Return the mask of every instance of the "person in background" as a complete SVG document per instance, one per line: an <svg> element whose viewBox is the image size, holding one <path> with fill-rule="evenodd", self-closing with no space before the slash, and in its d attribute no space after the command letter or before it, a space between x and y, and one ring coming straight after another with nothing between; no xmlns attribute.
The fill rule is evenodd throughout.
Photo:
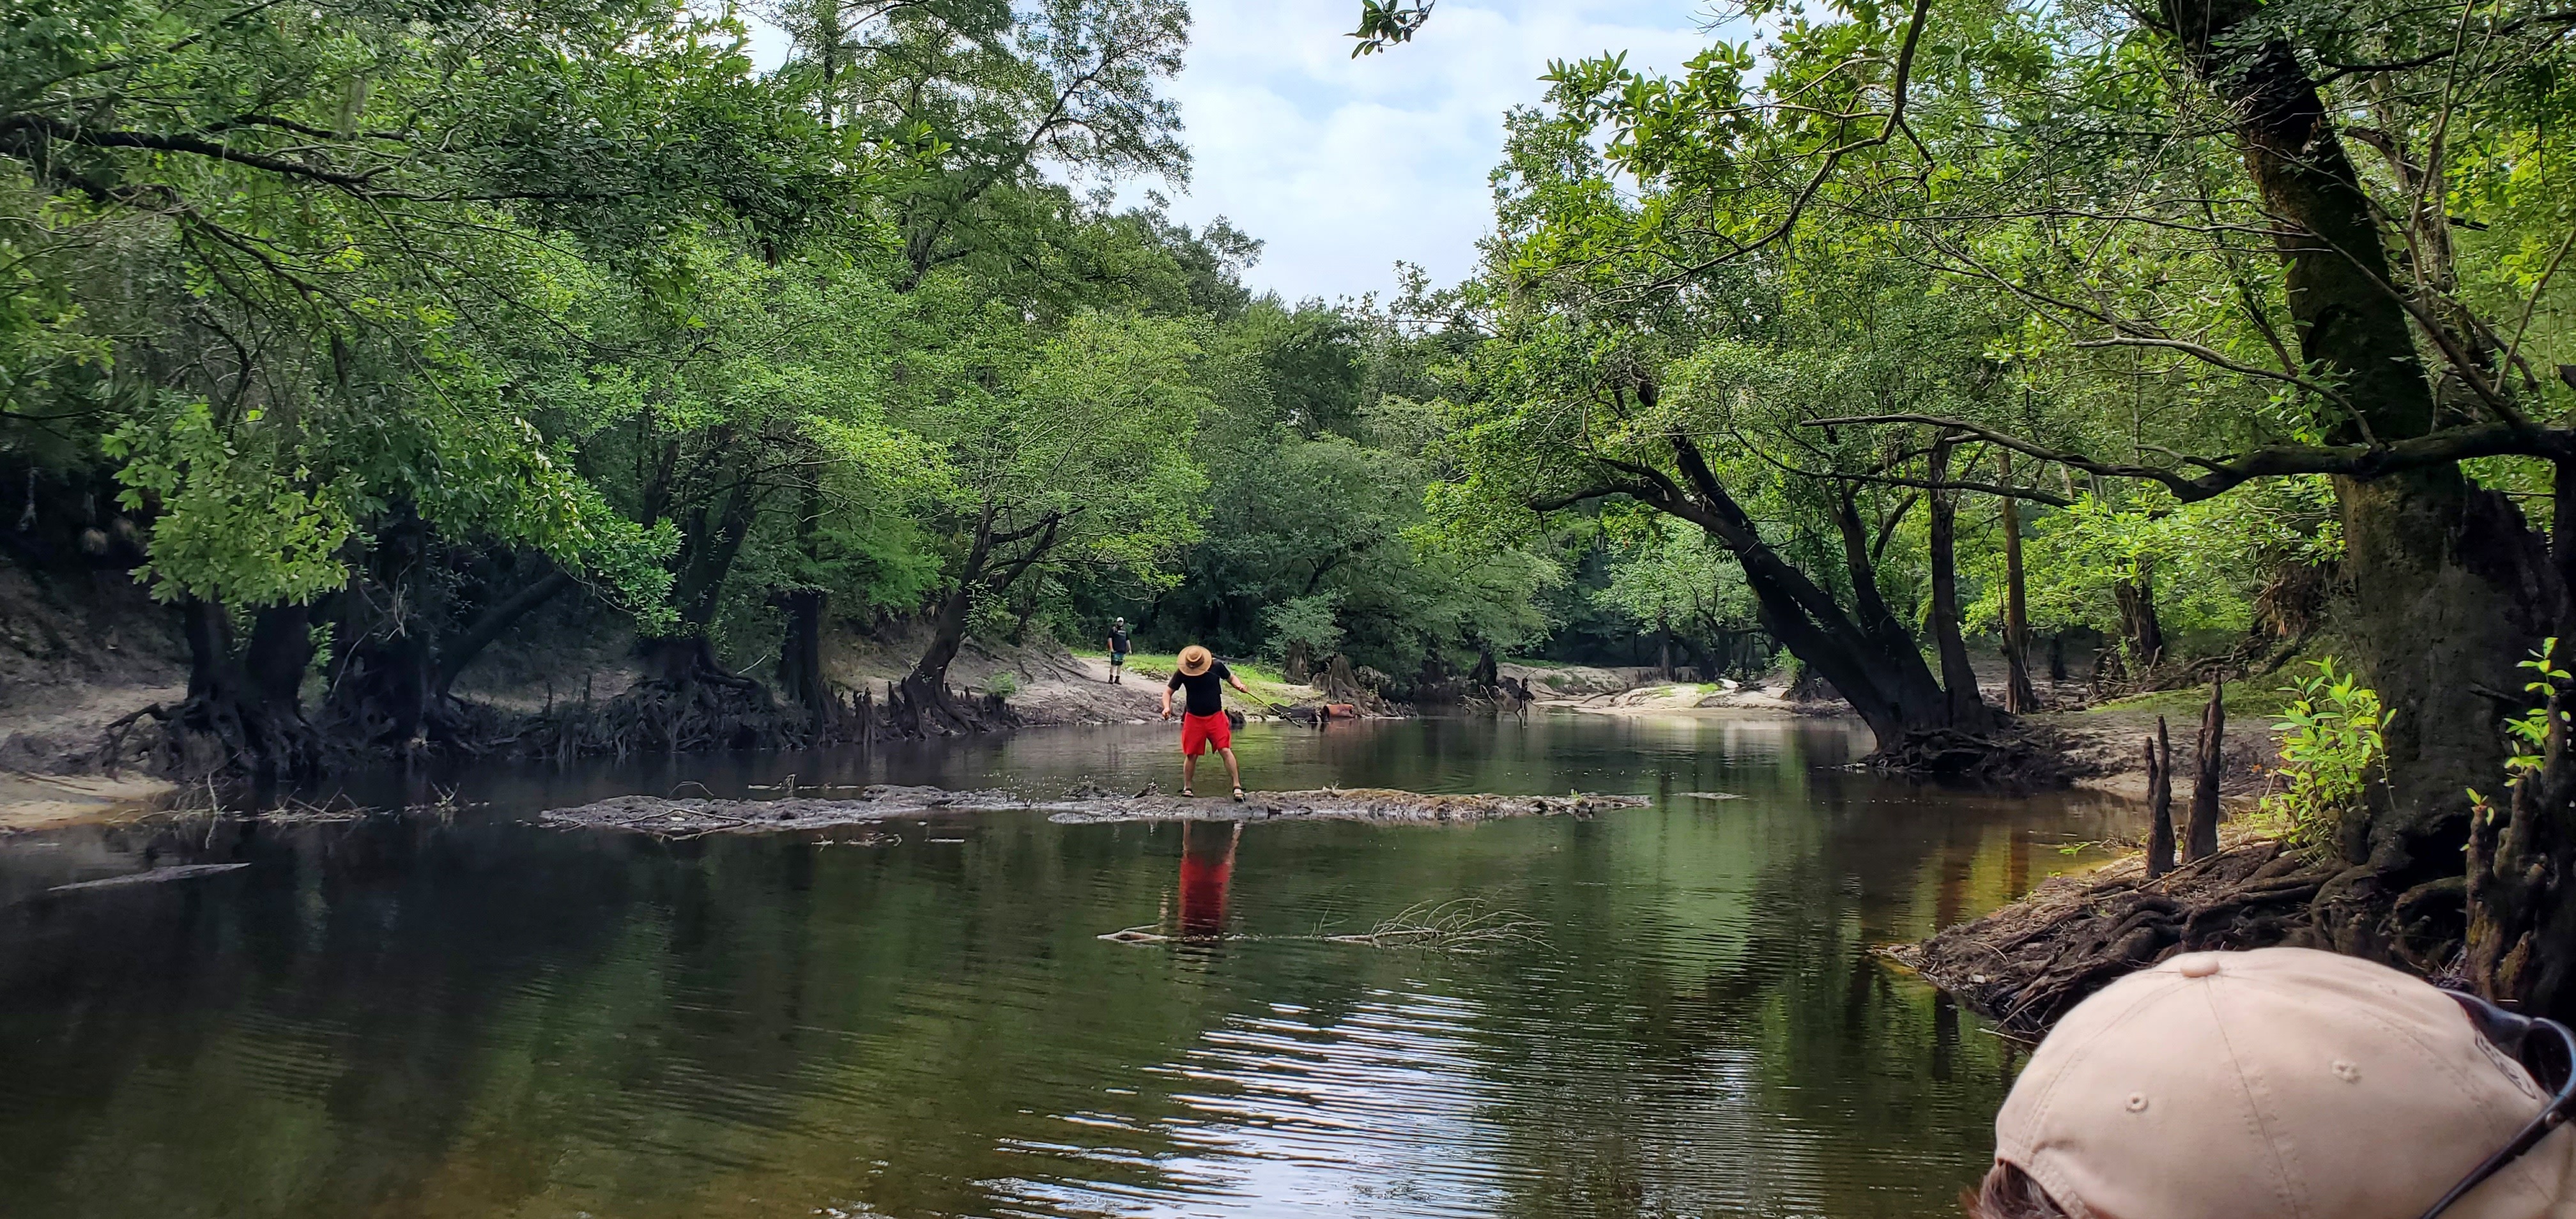
<svg viewBox="0 0 2576 1219"><path fill-rule="evenodd" d="M1997 1115L1994 1169L1965 1201L1974 1219L2533 1219L2576 1216L2576 1133L2557 1126L2576 1105L2569 1065L2576 1034L2554 1021L2527 1018L2375 963L2312 949L2271 948L2252 951L2188 953L2113 983L2071 1010L2034 1052Z"/></svg>
<svg viewBox="0 0 2576 1219"><path fill-rule="evenodd" d="M1239 692L1249 694L1248 687L1204 646L1193 644L1180 650L1177 668L1161 697L1161 718L1172 718L1172 692L1187 690L1182 719L1181 747L1185 758L1181 796L1191 796L1198 757L1211 746L1223 756L1232 782L1232 798L1239 802L1245 798L1238 761L1231 747L1231 725L1223 704L1223 685L1230 684Z"/></svg>
<svg viewBox="0 0 2576 1219"><path fill-rule="evenodd" d="M1109 684L1122 684L1123 667L1130 650L1130 637L1126 621L1122 616L1114 619L1107 638L1110 670Z"/></svg>

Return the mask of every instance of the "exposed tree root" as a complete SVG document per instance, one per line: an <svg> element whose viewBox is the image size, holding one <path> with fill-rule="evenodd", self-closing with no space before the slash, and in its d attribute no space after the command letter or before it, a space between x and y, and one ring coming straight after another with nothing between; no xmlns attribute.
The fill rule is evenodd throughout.
<svg viewBox="0 0 2576 1219"><path fill-rule="evenodd" d="M493 743L520 755L546 757L686 752L766 746L797 747L810 743L814 728L804 710L783 708L761 683L720 673L693 675L682 680L650 679L639 682L618 697L593 705L569 704L529 718L508 738Z"/></svg>
<svg viewBox="0 0 2576 1219"><path fill-rule="evenodd" d="M195 696L174 705L153 704L108 724L86 759L92 768L111 777L130 767L183 782L194 782L213 776L253 780L264 785L314 775L358 752L339 744L297 714L286 714L218 696Z"/></svg>
<svg viewBox="0 0 2576 1219"><path fill-rule="evenodd" d="M1886 951L2015 1036L2035 1039L2075 1004L2118 977L2181 952L2211 949L2244 949L2307 941L2311 934L2310 903L2334 869L2271 839L2244 840L2150 882L2145 877L2142 857L2125 860L2088 875L2053 878L2024 900L1980 919L1944 930L1929 940Z"/></svg>
<svg viewBox="0 0 2576 1219"><path fill-rule="evenodd" d="M612 699L559 702L539 712L515 712L446 695L431 696L429 712L411 723L364 702L336 703L318 723L236 700L197 696L176 704L155 704L111 722L79 760L88 768L111 776L129 768L191 783L210 777L266 783L431 755L555 759L754 748L791 749L990 731L1018 726L1019 719L999 696L962 697L944 692L924 713L897 689L884 705L866 693L824 695L815 708L782 703L765 684L718 671L640 681Z"/></svg>
<svg viewBox="0 0 2576 1219"><path fill-rule="evenodd" d="M2014 721L1986 732L1971 732L1950 728L1916 730L1865 758L1863 764L1886 771L2024 787L2058 787L2068 785L2080 771L2067 757L2069 742L2054 728Z"/></svg>

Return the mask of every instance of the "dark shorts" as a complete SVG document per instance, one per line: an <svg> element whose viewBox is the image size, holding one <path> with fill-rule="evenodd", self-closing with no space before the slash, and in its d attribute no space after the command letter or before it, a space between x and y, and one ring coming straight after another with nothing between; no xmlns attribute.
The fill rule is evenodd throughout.
<svg viewBox="0 0 2576 1219"><path fill-rule="evenodd" d="M1127 656L1125 652L1112 651L1109 655L1109 663L1114 667L1122 667Z"/></svg>

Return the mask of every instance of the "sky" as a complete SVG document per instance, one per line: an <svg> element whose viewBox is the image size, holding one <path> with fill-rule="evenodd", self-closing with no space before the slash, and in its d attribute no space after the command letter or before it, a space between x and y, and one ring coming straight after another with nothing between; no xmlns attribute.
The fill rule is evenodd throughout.
<svg viewBox="0 0 2576 1219"><path fill-rule="evenodd" d="M1168 86L1181 108L1194 163L1189 184L1133 183L1124 193L1134 199L1150 186L1170 198L1173 217L1197 226L1222 215L1266 246L1245 281L1293 300L1391 293L1398 259L1422 265L1436 285L1456 282L1473 269L1476 242L1492 228L1488 173L1500 159L1505 111L1540 99L1546 62L1622 50L1639 69L1673 71L1707 45L1705 0L1480 0L1443 0L1417 40L1362 59L1350 58L1359 0L1194 0L1192 42L1185 71ZM784 53L783 41L764 29L754 52L766 66Z"/></svg>
<svg viewBox="0 0 2576 1219"><path fill-rule="evenodd" d="M1172 195L1173 215L1194 224L1221 214L1266 245L1260 262L1245 278L1292 300L1390 291L1397 259L1422 264L1436 285L1457 282L1473 268L1476 241L1491 231L1490 173L1501 157L1504 112L1540 99L1546 62L1625 50L1633 67L1672 71L1708 45L1702 0L1654 0L1624 4L1574 0L1443 0L1416 41L1358 60L1350 56L1359 0L1196 0L1189 64L1170 91L1180 102L1195 163L1187 193Z"/></svg>

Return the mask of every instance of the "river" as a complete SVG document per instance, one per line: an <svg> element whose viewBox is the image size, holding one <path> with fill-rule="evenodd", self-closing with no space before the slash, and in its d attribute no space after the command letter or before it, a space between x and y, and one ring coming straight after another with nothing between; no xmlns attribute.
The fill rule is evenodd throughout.
<svg viewBox="0 0 2576 1219"><path fill-rule="evenodd" d="M458 810L327 823L90 827L0 840L0 1216L129 1219L205 1216L725 1218L755 1216L1947 1216L1984 1166L2016 1050L1870 950L2006 902L2130 823L2118 805L2080 794L2005 799L1830 769L1860 748L1844 723L1556 715L1249 728L1237 738L1253 786L1648 794L1649 809L1448 827L1299 823L1059 826L1027 814L893 825L894 844L728 835L678 842L530 825L533 811L612 793L891 781L1051 792L1078 782L1178 785L1167 729L1060 729L863 753L705 757L567 769L483 767L452 775ZM1334 941L1429 902L1525 919L1529 936L1429 950ZM156 864L249 862L253 867L166 883L52 891ZM1220 936L1182 943L1102 940L1131 926ZM402 783L356 785L360 800L400 802Z"/></svg>

